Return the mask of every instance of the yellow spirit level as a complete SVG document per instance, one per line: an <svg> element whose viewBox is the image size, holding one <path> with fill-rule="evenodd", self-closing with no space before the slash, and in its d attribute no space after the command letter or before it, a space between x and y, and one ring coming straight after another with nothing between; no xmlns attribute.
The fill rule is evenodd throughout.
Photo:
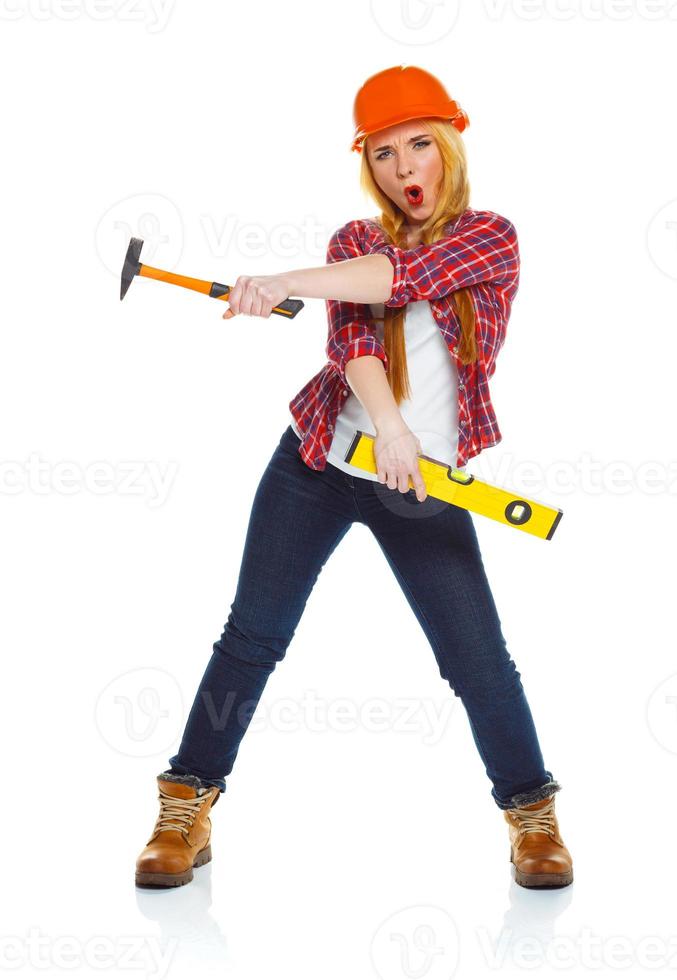
<svg viewBox="0 0 677 980"><path fill-rule="evenodd" d="M418 454L417 458L427 492L431 496L547 540L551 539L562 517L563 511L530 499L518 497L509 491L478 480L472 475L426 455ZM378 473L374 455L375 437L356 429L356 434L345 456L345 462L372 473Z"/></svg>

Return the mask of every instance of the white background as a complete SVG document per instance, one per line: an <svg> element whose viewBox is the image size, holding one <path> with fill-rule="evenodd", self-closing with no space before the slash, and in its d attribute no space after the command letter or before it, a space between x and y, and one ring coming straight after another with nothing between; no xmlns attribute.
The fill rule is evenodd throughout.
<svg viewBox="0 0 677 980"><path fill-rule="evenodd" d="M674 45L677 3L376 1L237 4L0 0L0 67L3 91L1 397L3 832L2 960L19 975L100 975L346 978L674 975L677 959L674 915L677 693L674 634L675 458L673 380L677 239ZM369 530L355 524L318 581L286 658L272 675L214 818L213 861L187 886L162 893L134 889L133 867L158 815L156 777L176 748L194 692L232 602L253 493L289 417L287 403L324 362L324 301L310 300L297 319L221 318L224 304L176 287L137 278L120 304L119 273L130 234L144 238L143 262L209 280L319 265L336 226L377 212L358 186L359 157L351 152L353 94L370 74L395 64L417 64L435 73L471 116L465 134L474 207L504 213L518 228L522 281L491 389L504 441L469 462L469 471L563 509L564 517L550 543L476 516L474 520L508 646L521 672L548 767L563 786L556 807L577 876L572 888L544 893L511 882L507 828L494 800L460 703L440 677L432 652ZM326 709L352 704L355 723L315 725L305 706L313 696ZM376 726L371 709L380 702L390 721ZM415 706L413 721L403 725L404 703Z"/></svg>

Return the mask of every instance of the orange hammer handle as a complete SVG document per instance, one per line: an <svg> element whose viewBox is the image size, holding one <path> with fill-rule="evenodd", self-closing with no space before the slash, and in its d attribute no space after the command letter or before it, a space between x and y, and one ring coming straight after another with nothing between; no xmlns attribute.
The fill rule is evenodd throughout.
<svg viewBox="0 0 677 980"><path fill-rule="evenodd" d="M190 277L141 264L139 271L139 275L185 287L199 292L208 294L212 285L207 281Z"/></svg>
<svg viewBox="0 0 677 980"><path fill-rule="evenodd" d="M231 288L230 286L186 276L146 265L141 263L139 266L138 275L181 286L208 295L213 298L227 300ZM283 315L290 319L294 317L304 306L303 301L298 299L288 299L272 309L272 313Z"/></svg>

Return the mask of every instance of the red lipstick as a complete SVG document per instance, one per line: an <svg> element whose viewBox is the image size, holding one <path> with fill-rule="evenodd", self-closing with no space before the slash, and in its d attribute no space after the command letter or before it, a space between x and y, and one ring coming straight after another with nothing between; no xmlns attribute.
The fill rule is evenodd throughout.
<svg viewBox="0 0 677 980"><path fill-rule="evenodd" d="M408 185L404 188L404 192L410 205L415 206L420 206L423 202L423 190L420 185L412 184L413 185Z"/></svg>

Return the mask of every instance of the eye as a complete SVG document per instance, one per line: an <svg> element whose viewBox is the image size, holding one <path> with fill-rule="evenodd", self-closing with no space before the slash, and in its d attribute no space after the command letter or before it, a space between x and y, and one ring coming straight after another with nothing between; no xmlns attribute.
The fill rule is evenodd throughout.
<svg viewBox="0 0 677 980"><path fill-rule="evenodd" d="M414 147L422 146L426 146L430 145L430 140L418 140L414 145ZM385 150L376 156L376 160L386 159L385 154L390 153L390 150Z"/></svg>

